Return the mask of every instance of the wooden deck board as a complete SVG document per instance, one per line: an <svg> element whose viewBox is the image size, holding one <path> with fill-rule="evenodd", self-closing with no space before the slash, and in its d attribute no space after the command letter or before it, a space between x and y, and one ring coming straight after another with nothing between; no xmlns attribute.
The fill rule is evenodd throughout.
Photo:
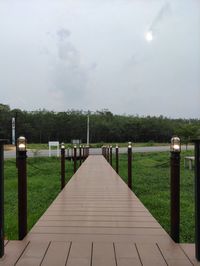
<svg viewBox="0 0 200 266"><path fill-rule="evenodd" d="M159 226L156 222L146 221L140 221L136 222L130 221L129 222L125 221L85 221L81 220L77 221L62 221L64 220L58 221L50 221L46 220L48 221L42 221L38 222L37 226L44 227L42 226L51 227L94 227L98 227L117 228L159 228Z"/></svg>
<svg viewBox="0 0 200 266"><path fill-rule="evenodd" d="M196 263L192 249L175 244L169 236L122 180L102 156L89 156L51 205L42 216L23 241L8 241L5 249L7 254L0 261L0 265L25 265L88 266L119 266L142 265L191 265Z"/></svg>
<svg viewBox="0 0 200 266"><path fill-rule="evenodd" d="M141 261L143 266L155 265L160 266L166 266L167 264L162 255L158 247L155 243L151 244L147 244L146 243L142 244L138 244L136 245L138 252L140 255Z"/></svg>
<svg viewBox="0 0 200 266"><path fill-rule="evenodd" d="M91 265L92 247L92 242L78 243L80 242L73 242L71 246L69 257L67 261L67 266L89 266Z"/></svg>
<svg viewBox="0 0 200 266"><path fill-rule="evenodd" d="M93 246L92 263L92 265L97 266L116 266L115 252L113 243L94 243Z"/></svg>
<svg viewBox="0 0 200 266"><path fill-rule="evenodd" d="M41 239L43 234L50 234L48 233L57 234L76 234L85 235L89 234L90 235L94 234L99 235L97 234L103 235L101 234L108 235L154 235L158 236L162 235L166 235L166 231L165 233L162 228L127 228L117 227L113 228L105 227L82 227L84 226L76 227L67 227L63 226L57 227L47 226L41 227L43 226L37 226L36 228L32 230L32 234L41 234Z"/></svg>
<svg viewBox="0 0 200 266"><path fill-rule="evenodd" d="M44 266L60 266L65 265L66 262L68 257L69 252L71 245L71 243L69 242L53 241L55 242L51 242L48 249L46 254L43 260L41 265Z"/></svg>
<svg viewBox="0 0 200 266"><path fill-rule="evenodd" d="M78 215L74 216L66 215L47 215L39 220L38 225L40 222L51 221L93 221L102 222L100 221L109 222L122 222L120 221L129 222L154 222L155 220L153 217L149 216L100 216L102 215L95 216L84 214L86 215Z"/></svg>
<svg viewBox="0 0 200 266"><path fill-rule="evenodd" d="M167 262L168 265L192 265L192 264L185 255L182 251L180 245L175 244L159 243L158 245L164 257Z"/></svg>
<svg viewBox="0 0 200 266"><path fill-rule="evenodd" d="M9 241L5 247L5 256L1 259L0 260L0 265L5 266L7 266L14 265L18 260L23 253L29 243L28 241Z"/></svg>
<svg viewBox="0 0 200 266"><path fill-rule="evenodd" d="M121 243L117 242L119 243L114 243L115 250L116 254L117 265L120 266L127 266L138 265L136 266L142 265L141 262L138 252L136 248L135 244L131 243Z"/></svg>
<svg viewBox="0 0 200 266"><path fill-rule="evenodd" d="M148 243L154 243L158 240L158 236L154 235L150 235L150 236L144 234L142 235L117 235L104 234L106 235L100 234L54 234L50 233L52 234L47 233L49 234L32 234L31 237L31 241L33 240L40 241L40 239L42 239L46 241L51 241L49 240L56 241L65 241L86 242L90 241L101 242L111 242L111 240L114 242L127 242ZM159 236L159 243L160 242L164 242L169 241L171 242L168 235L164 236Z"/></svg>
<svg viewBox="0 0 200 266"><path fill-rule="evenodd" d="M25 266L29 265L34 266L40 266L45 256L47 251L50 244L49 242L43 242L42 240L39 242L33 242L35 241L30 242L26 249L24 251L22 255L16 265L19 266Z"/></svg>
<svg viewBox="0 0 200 266"><path fill-rule="evenodd" d="M195 245L193 244L180 244L180 246L184 251L185 253L193 264L196 265L200 265L200 262L197 262L195 255Z"/></svg>

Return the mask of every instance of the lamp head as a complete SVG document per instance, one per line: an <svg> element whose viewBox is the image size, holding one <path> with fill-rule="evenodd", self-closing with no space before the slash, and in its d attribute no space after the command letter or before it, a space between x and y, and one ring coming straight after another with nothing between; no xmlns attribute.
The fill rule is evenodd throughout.
<svg viewBox="0 0 200 266"><path fill-rule="evenodd" d="M17 139L17 149L20 151L26 151L27 147L27 141L25 137L21 136Z"/></svg>
<svg viewBox="0 0 200 266"><path fill-rule="evenodd" d="M181 142L179 137L175 136L171 138L171 142L170 149L171 152L176 152L177 153L181 151Z"/></svg>
<svg viewBox="0 0 200 266"><path fill-rule="evenodd" d="M62 141L61 145L61 149L65 149L65 145Z"/></svg>

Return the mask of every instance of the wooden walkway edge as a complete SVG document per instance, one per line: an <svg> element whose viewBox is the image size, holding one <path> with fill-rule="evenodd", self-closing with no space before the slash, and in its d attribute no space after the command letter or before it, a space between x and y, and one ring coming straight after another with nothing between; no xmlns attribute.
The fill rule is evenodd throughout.
<svg viewBox="0 0 200 266"><path fill-rule="evenodd" d="M135 195L127 186L102 156L89 156L87 160L83 164L43 215L38 221L23 241L5 241L5 254L4 258L0 260L0 265L40 265L57 266L61 265L74 266L101 266L166 265L198 265L194 255L194 245L186 244L175 244L170 237L139 200Z"/></svg>

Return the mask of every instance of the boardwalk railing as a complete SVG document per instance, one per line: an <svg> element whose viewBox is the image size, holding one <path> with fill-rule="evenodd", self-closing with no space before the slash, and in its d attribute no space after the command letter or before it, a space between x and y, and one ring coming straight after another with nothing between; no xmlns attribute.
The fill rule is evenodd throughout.
<svg viewBox="0 0 200 266"><path fill-rule="evenodd" d="M180 240L180 152L181 144L182 143L177 143L177 139L180 142L180 139L177 137L173 137L171 140L171 155L170 162L171 160L170 166L171 164L170 171L171 185L170 187L171 191L170 210L171 214L170 221L170 234L173 240L178 244ZM198 140L194 140L195 146L195 251L196 259L200 262L200 139L196 139ZM128 150L128 185L132 190L132 149L129 143ZM110 153L110 146L102 146L102 154L107 160L110 164L110 156L108 156ZM119 164L118 145L116 145L116 172L119 173Z"/></svg>

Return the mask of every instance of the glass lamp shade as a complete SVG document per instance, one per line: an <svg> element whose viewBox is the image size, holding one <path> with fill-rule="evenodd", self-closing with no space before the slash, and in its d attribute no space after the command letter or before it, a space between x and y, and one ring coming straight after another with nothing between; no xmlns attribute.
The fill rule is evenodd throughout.
<svg viewBox="0 0 200 266"><path fill-rule="evenodd" d="M26 151L27 147L27 141L25 137L21 136L17 139L17 147L19 151Z"/></svg>
<svg viewBox="0 0 200 266"><path fill-rule="evenodd" d="M181 150L181 142L179 137L175 136L171 138L171 142L170 149L171 152L180 152Z"/></svg>

